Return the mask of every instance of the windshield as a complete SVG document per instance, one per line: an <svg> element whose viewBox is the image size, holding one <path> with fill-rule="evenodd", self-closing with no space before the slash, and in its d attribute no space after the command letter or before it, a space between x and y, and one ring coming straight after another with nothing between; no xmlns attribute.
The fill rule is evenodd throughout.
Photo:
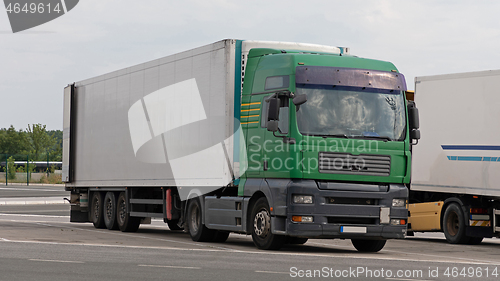
<svg viewBox="0 0 500 281"><path fill-rule="evenodd" d="M350 137L383 138L393 140L404 140L405 124L405 111L403 95L401 91L392 90L370 89L316 85L304 85L300 88L297 84L296 94L307 94L307 102L301 105L297 113L298 130L304 135L310 135L340 137Z"/></svg>

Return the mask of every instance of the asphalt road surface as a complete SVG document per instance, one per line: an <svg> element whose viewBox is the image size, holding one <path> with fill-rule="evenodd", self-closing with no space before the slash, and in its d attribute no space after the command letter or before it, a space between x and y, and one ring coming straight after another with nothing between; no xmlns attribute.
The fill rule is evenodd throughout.
<svg viewBox="0 0 500 281"><path fill-rule="evenodd" d="M249 236L232 234L226 243L194 243L186 233L170 230L162 221L153 220L152 224L141 226L138 232L134 233L96 229L89 223L69 223L69 204L29 204L24 205L0 205L0 280L192 280L281 280L302 279L365 280L500 280L500 239L486 239L482 244L473 246L447 244L441 234L423 234L403 240L390 240L381 252L372 254L357 253L349 240L309 240L305 245L287 246L279 251L262 251L255 248ZM68 197L61 187L44 187L39 188L59 190L60 194L51 196ZM21 191L0 189L0 201L8 194ZM24 198L33 191L28 190L17 195ZM45 191L38 191L42 198ZM32 189L25 186L17 189Z"/></svg>

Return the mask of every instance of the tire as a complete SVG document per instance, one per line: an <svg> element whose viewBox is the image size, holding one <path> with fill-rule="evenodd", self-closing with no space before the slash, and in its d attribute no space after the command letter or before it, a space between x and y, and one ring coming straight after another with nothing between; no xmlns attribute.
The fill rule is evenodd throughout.
<svg viewBox="0 0 500 281"><path fill-rule="evenodd" d="M483 239L483 237L469 237L469 242L468 240L467 244L472 245L477 245L481 243Z"/></svg>
<svg viewBox="0 0 500 281"><path fill-rule="evenodd" d="M202 222L202 209L201 204L199 198L195 198L190 200L188 207L187 221L188 229L190 235L193 241L202 242L208 242L212 241L215 236L216 232L215 230L208 229Z"/></svg>
<svg viewBox="0 0 500 281"><path fill-rule="evenodd" d="M103 215L104 223L107 229L112 230L117 230L118 228L117 218L116 213L117 213L116 200L115 194L112 192L107 192L105 198L104 197L103 210Z"/></svg>
<svg viewBox="0 0 500 281"><path fill-rule="evenodd" d="M257 248L267 250L275 250L279 249L283 246L286 241L286 236L276 235L271 233L271 217L269 209L269 205L265 197L260 197L255 203L252 209L251 217L252 227L252 238L254 243Z"/></svg>
<svg viewBox="0 0 500 281"><path fill-rule="evenodd" d="M95 228L99 228L100 229L105 228L105 225L103 215L103 201L102 194L99 192L93 192L92 195L90 213L90 218Z"/></svg>
<svg viewBox="0 0 500 281"><path fill-rule="evenodd" d="M378 252L383 249L386 243L386 240L375 240L355 239L351 239L351 242L356 249L360 252Z"/></svg>
<svg viewBox="0 0 500 281"><path fill-rule="evenodd" d="M288 243L287 244L297 245L301 245L305 244L308 240L308 238L294 237L289 237Z"/></svg>
<svg viewBox="0 0 500 281"><path fill-rule="evenodd" d="M116 214L117 214L116 219L119 229L123 232L135 232L138 230L140 223L140 218L138 217L131 217L127 209L127 204L126 197L124 192L121 192L118 198L116 205L117 209Z"/></svg>
<svg viewBox="0 0 500 281"><path fill-rule="evenodd" d="M167 224L170 230L173 231L184 230L184 229L178 226L178 219L174 219L176 220L171 220L167 221Z"/></svg>
<svg viewBox="0 0 500 281"><path fill-rule="evenodd" d="M222 243L226 241L228 239L230 232L226 231L216 231L216 233L213 239L212 240L213 242Z"/></svg>
<svg viewBox="0 0 500 281"><path fill-rule="evenodd" d="M448 205L445 211L443 219L443 231L445 235L447 241L452 244L463 244L467 243L470 238L466 236L465 231L466 233L465 227L466 228L463 211L460 206L456 203L451 203L453 204Z"/></svg>

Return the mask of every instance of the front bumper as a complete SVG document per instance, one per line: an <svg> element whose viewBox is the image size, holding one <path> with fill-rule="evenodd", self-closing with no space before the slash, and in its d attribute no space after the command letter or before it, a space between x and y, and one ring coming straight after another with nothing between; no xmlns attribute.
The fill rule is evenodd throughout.
<svg viewBox="0 0 500 281"><path fill-rule="evenodd" d="M380 188L376 185L341 183L329 184L309 180L291 181L287 189L287 201L286 213L281 216L275 213L274 221L275 229L274 233L311 238L338 238L383 239L404 238L407 230L407 225L392 225L387 221L393 219L407 221L407 207L392 207L392 200L396 198L407 199L408 191L403 184L387 184ZM314 196L313 204L293 204L293 197L297 194ZM292 221L292 216L313 216L313 222L309 223Z"/></svg>

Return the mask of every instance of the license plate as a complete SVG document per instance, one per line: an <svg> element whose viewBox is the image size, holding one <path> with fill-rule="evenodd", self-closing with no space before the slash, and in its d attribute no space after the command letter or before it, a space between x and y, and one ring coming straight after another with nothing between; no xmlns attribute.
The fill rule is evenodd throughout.
<svg viewBox="0 0 500 281"><path fill-rule="evenodd" d="M365 227L355 227L345 226L341 226L340 231L342 233L367 233L367 228Z"/></svg>

